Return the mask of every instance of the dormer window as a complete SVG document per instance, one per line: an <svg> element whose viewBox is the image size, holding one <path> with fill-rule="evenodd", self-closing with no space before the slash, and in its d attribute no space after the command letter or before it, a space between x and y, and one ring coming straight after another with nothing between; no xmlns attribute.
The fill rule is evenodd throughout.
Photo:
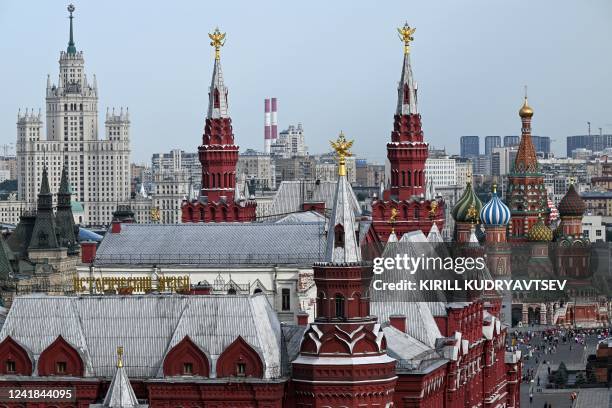
<svg viewBox="0 0 612 408"><path fill-rule="evenodd" d="M7 375L8 374L17 372L16 371L16 365L15 361L9 360L7 360L5 366Z"/></svg>
<svg viewBox="0 0 612 408"><path fill-rule="evenodd" d="M213 104L214 108L220 108L220 94L217 88L215 88L213 94Z"/></svg>
<svg viewBox="0 0 612 408"><path fill-rule="evenodd" d="M242 362L238 362L236 366L236 370L237 376L242 377L246 376L246 363Z"/></svg>
<svg viewBox="0 0 612 408"><path fill-rule="evenodd" d="M338 247L343 248L345 247L344 236L344 229L342 225L339 224L335 226L334 231L335 236L334 243L334 248Z"/></svg>
<svg viewBox="0 0 612 408"><path fill-rule="evenodd" d="M405 104L409 104L410 102L410 89L408 85L409 84L404 84L404 90L403 88L404 93L403 102Z"/></svg>
<svg viewBox="0 0 612 408"><path fill-rule="evenodd" d="M66 362L62 362L64 361L60 362L57 362L56 365L56 374L61 375L66 373L67 366Z"/></svg>
<svg viewBox="0 0 612 408"><path fill-rule="evenodd" d="M183 375L193 375L193 364L189 362L190 363L184 363L183 366Z"/></svg>

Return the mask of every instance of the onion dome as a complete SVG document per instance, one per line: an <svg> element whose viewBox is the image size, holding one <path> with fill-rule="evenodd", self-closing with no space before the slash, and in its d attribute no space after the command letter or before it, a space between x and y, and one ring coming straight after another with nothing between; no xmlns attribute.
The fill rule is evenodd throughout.
<svg viewBox="0 0 612 408"><path fill-rule="evenodd" d="M583 200L575 189L574 184L570 184L570 186L567 192L560 202L558 208L559 212L561 216L582 216L586 210L586 206Z"/></svg>
<svg viewBox="0 0 612 408"><path fill-rule="evenodd" d="M549 212L548 222L556 221L559 217L559 212L555 206L554 205L553 201L549 198L547 201L547 205L550 211Z"/></svg>
<svg viewBox="0 0 612 408"><path fill-rule="evenodd" d="M497 194L497 187L494 183L492 191L491 198L482 208L480 212L480 218L483 224L488 225L508 225L511 215L509 208L502 201Z"/></svg>
<svg viewBox="0 0 612 408"><path fill-rule="evenodd" d="M478 222L479 214L482 207L482 202L477 196L472 186L472 182L468 182L465 189L464 193L453 208L451 214L456 222L465 222L474 223Z"/></svg>
<svg viewBox="0 0 612 408"><path fill-rule="evenodd" d="M528 232L527 237L529 241L536 242L548 242L552 241L553 237L553 231L549 227L544 224L544 219L540 216L537 222L532 226Z"/></svg>
<svg viewBox="0 0 612 408"><path fill-rule="evenodd" d="M528 105L527 97L525 97L523 105L519 111L519 116L522 118L530 118L532 117L534 112L532 108Z"/></svg>

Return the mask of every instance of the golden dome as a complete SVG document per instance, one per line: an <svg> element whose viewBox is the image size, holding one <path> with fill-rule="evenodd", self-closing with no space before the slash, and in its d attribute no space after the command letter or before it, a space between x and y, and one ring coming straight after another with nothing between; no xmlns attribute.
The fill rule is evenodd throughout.
<svg viewBox="0 0 612 408"><path fill-rule="evenodd" d="M519 111L519 116L522 118L531 118L533 115L533 110L528 104L527 97L525 97L523 105Z"/></svg>
<svg viewBox="0 0 612 408"><path fill-rule="evenodd" d="M553 237L553 231L549 227L545 225L543 218L540 216L538 220L531 228L528 232L527 237L529 241L536 242L548 242L552 241Z"/></svg>

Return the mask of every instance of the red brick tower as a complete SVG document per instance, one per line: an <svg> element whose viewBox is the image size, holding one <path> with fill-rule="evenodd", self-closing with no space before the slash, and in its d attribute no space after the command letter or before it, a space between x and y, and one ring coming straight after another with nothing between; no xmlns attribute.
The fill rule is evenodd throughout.
<svg viewBox="0 0 612 408"><path fill-rule="evenodd" d="M398 29L401 38L404 43L404 60L401 77L398 88L398 100L396 113L394 117L394 126L391 136L391 142L387 144L387 154L390 164L390 178L387 182L389 187L385 190L383 196L373 203L373 224L382 241L387 242L392 227L388 222L394 208L397 212L394 225L395 231L399 239L406 232L421 230L427 235L434 221L441 230L444 226L444 202L426 194L425 163L428 156L428 144L424 141L420 115L417 108L417 87L413 77L410 61L410 43L413 39L412 35L415 30L406 24L403 28Z"/></svg>
<svg viewBox="0 0 612 408"><path fill-rule="evenodd" d="M299 357L293 363L293 382L295 393L295 407L386 407L392 405L396 379L395 370L395 361L386 354L386 340L376 317L370 315L368 290L372 276L372 267L362 262L354 214L350 205L351 187L346 177L345 157L353 141L347 142L342 135L332 144L339 156L339 177L327 237L325 262L314 264L314 277L318 293L315 323L311 324L304 334Z"/></svg>
<svg viewBox="0 0 612 408"><path fill-rule="evenodd" d="M509 228L509 240L514 241L526 241L528 231L538 220L541 213L548 219L549 210L547 203L547 194L544 184L544 177L540 171L535 149L531 137L531 121L533 114L533 109L528 105L527 96L525 96L524 103L519 112L522 124L522 135L514 166L509 175L506 197L511 213L512 218Z"/></svg>
<svg viewBox="0 0 612 408"><path fill-rule="evenodd" d="M224 83L220 60L220 48L225 44L225 33L221 33L218 28L208 36L212 39L211 44L215 49L215 62L209 94L209 107L206 119L202 145L198 147L199 159L202 165L202 172L200 200L196 202L184 202L182 208L182 222L198 222L251 221L255 219L255 201L249 201L249 197L235 192L236 188L236 166L238 159L239 147L235 145L231 122L228 112L228 91Z"/></svg>

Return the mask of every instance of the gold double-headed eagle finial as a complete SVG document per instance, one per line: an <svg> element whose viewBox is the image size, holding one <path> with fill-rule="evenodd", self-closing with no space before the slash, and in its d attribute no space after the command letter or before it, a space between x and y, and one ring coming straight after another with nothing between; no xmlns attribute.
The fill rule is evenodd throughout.
<svg viewBox="0 0 612 408"><path fill-rule="evenodd" d="M391 214L388 222L391 226L392 228L391 233L394 233L394 226L396 222L397 214L398 216L398 211L396 208L392 208L391 210Z"/></svg>
<svg viewBox="0 0 612 408"><path fill-rule="evenodd" d="M210 39L211 39L210 45L215 48L215 58L216 60L220 60L220 49L223 45L224 47L225 41L226 33L221 33L218 27L213 31L213 33L208 34Z"/></svg>
<svg viewBox="0 0 612 408"><path fill-rule="evenodd" d="M404 43L404 54L408 54L410 51L410 44L414 39L412 35L413 35L416 30L416 28L412 28L408 25L407 21L404 26L397 29L398 31L400 40Z"/></svg>
<svg viewBox="0 0 612 408"><path fill-rule="evenodd" d="M437 213L438 206L438 202L435 200L433 200L430 205L429 216L432 219L436 217Z"/></svg>
<svg viewBox="0 0 612 408"><path fill-rule="evenodd" d="M339 176L347 176L346 163L346 157L352 156L352 155L349 149L351 148L354 142L353 140L346 140L344 133L341 131L336 141L330 141L331 146L335 151L338 158L338 166L339 164L338 172Z"/></svg>
<svg viewBox="0 0 612 408"><path fill-rule="evenodd" d="M117 347L117 356L118 354L117 368L119 368L123 367L123 362L122 358L123 354L123 348L124 347L121 346Z"/></svg>

